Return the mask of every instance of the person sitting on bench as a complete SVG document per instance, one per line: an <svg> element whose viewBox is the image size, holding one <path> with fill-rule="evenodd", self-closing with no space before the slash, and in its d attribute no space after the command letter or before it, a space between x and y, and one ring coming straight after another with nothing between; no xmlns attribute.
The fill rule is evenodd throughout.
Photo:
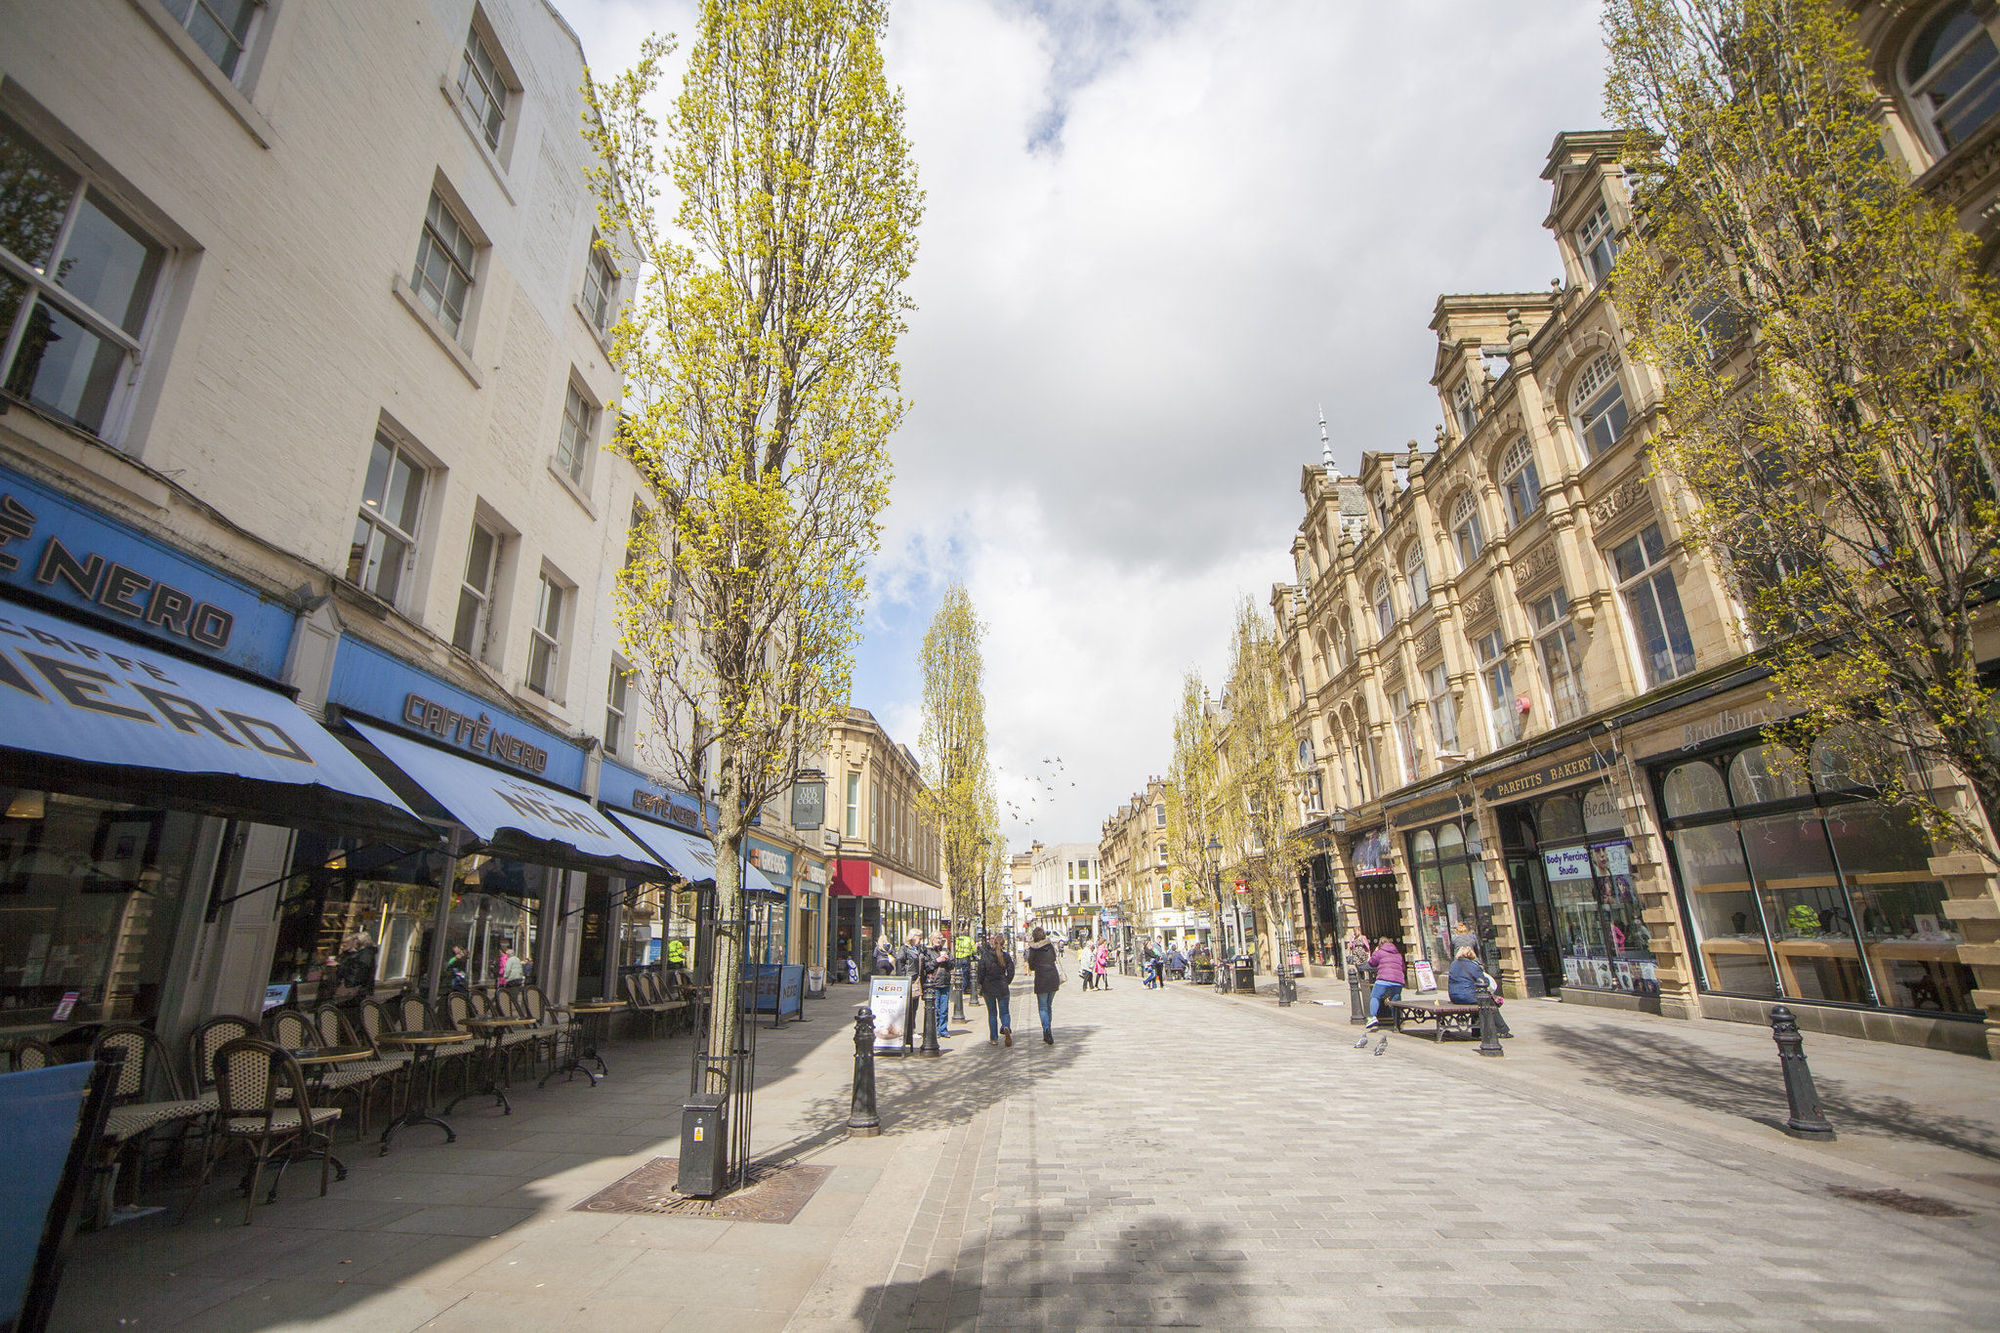
<svg viewBox="0 0 2000 1333"><path fill-rule="evenodd" d="M1476 951L1469 945L1458 948L1448 972L1447 987L1450 1000L1453 1004L1478 1005L1478 989L1484 985L1492 990L1496 1007L1495 1018L1497 1035L1507 1037L1512 1035L1497 1007L1500 1001L1497 985L1492 977L1485 972L1477 957Z"/></svg>
<svg viewBox="0 0 2000 1333"><path fill-rule="evenodd" d="M1375 979L1369 998L1368 1031L1380 1027L1380 1009L1384 999L1393 1002L1400 998L1406 979L1404 959L1395 941L1384 937L1367 960Z"/></svg>

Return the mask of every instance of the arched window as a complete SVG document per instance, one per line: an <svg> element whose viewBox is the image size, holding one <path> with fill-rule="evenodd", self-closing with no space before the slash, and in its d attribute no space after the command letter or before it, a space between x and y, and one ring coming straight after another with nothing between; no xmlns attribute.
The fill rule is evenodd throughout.
<svg viewBox="0 0 2000 1333"><path fill-rule="evenodd" d="M1727 809L1729 805L1728 793L1721 775L1713 765L1704 761L1695 761L1678 766L1668 773L1663 783L1664 806L1669 819Z"/></svg>
<svg viewBox="0 0 2000 1333"><path fill-rule="evenodd" d="M1624 432L1629 416L1618 375L1619 361L1615 353L1605 353L1592 362L1579 377L1571 395L1572 410L1578 435L1583 442L1587 457L1594 459L1610 449Z"/></svg>
<svg viewBox="0 0 2000 1333"><path fill-rule="evenodd" d="M1375 613L1379 637L1386 638L1394 624L1395 614L1389 582L1385 574L1376 578L1371 595L1371 599Z"/></svg>
<svg viewBox="0 0 2000 1333"><path fill-rule="evenodd" d="M1739 807L1810 794L1801 767L1792 753L1781 746L1765 744L1747 749L1736 755L1729 767L1729 786L1733 800Z"/></svg>
<svg viewBox="0 0 2000 1333"><path fill-rule="evenodd" d="M1461 572L1469 568L1483 550L1483 537L1476 500L1472 492L1468 490L1460 495L1451 512L1451 527Z"/></svg>
<svg viewBox="0 0 2000 1333"><path fill-rule="evenodd" d="M1529 440L1524 436L1515 441L1504 455L1500 470L1502 491L1506 502L1510 527L1517 527L1531 516L1539 506L1539 481Z"/></svg>
<svg viewBox="0 0 2000 1333"><path fill-rule="evenodd" d="M1421 540L1412 542L1405 554L1404 567L1410 590L1410 598L1413 609L1421 608L1429 602L1430 588L1427 567Z"/></svg>
<svg viewBox="0 0 2000 1333"><path fill-rule="evenodd" d="M1902 67L1904 86L1912 108L1935 140L1934 147L1944 153L1966 139L2000 111L2000 54L1988 29L1967 0L1946 4L1919 32Z"/></svg>

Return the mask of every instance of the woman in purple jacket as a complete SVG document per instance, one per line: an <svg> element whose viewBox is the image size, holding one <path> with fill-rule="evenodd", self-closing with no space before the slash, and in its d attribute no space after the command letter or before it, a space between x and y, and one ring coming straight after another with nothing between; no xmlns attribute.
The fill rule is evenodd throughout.
<svg viewBox="0 0 2000 1333"><path fill-rule="evenodd" d="M1378 1014L1384 998L1393 1001L1399 998L1406 980L1405 962L1395 941L1384 937L1369 957L1369 964L1374 970L1375 979L1369 1000L1367 1029L1372 1030L1380 1026Z"/></svg>

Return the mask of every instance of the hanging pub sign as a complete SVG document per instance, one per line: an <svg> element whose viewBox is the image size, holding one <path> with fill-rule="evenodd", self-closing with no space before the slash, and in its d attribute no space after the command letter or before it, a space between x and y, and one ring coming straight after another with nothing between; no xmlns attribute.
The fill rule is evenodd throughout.
<svg viewBox="0 0 2000 1333"><path fill-rule="evenodd" d="M791 788L791 805L790 824L796 830L808 832L820 829L824 820L825 788L824 774L817 770L805 770L798 775Z"/></svg>

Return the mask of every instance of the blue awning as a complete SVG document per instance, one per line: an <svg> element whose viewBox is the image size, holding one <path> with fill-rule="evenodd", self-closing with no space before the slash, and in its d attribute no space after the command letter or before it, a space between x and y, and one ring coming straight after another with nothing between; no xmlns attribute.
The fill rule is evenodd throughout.
<svg viewBox="0 0 2000 1333"><path fill-rule="evenodd" d="M646 819L607 812L608 816L639 841L660 860L672 868L677 876L691 883L715 882L716 876L716 858L714 846L704 837ZM783 893L755 866L741 862L747 873L745 891L783 897Z"/></svg>
<svg viewBox="0 0 2000 1333"><path fill-rule="evenodd" d="M480 847L503 856L570 868L605 870L630 877L657 879L662 871L656 860L581 797L456 755L387 730L356 721L350 724L383 756L471 833Z"/></svg>
<svg viewBox="0 0 2000 1333"><path fill-rule="evenodd" d="M201 811L279 825L299 825L434 843L438 837L346 746L283 694L218 671L96 631L60 616L8 602L0 606L0 782Z"/></svg>

